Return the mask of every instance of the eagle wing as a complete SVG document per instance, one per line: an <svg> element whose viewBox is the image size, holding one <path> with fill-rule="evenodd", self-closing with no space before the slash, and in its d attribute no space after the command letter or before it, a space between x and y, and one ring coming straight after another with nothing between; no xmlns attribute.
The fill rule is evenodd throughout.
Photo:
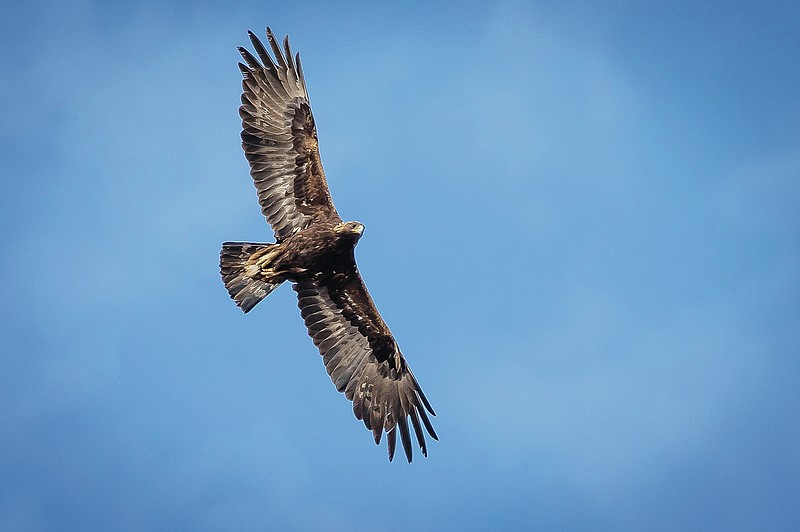
<svg viewBox="0 0 800 532"><path fill-rule="evenodd" d="M340 219L331 199L318 151L317 134L298 53L293 59L287 35L283 42L283 51L268 27L267 36L276 60L273 60L261 42L252 32L247 32L260 61L242 46L238 48L246 64L238 63L243 76L242 104L239 111L242 119L242 145L250 167L262 210L279 241L308 226L317 218Z"/></svg>
<svg viewBox="0 0 800 532"><path fill-rule="evenodd" d="M421 423L433 439L438 439L426 412L436 415L401 353L391 333L378 312L354 264L343 273L335 273L294 283L294 288L298 296L298 304L309 333L323 358L326 369L337 389L353 402L354 415L373 433L376 444L380 443L382 432L386 432L390 462L394 455L398 429L407 460L412 461L412 451L408 420L409 416L423 456L428 455Z"/></svg>

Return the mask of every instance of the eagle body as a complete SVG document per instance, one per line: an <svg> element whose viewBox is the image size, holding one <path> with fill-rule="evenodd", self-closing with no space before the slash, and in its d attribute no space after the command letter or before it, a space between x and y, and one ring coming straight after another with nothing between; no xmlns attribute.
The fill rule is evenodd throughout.
<svg viewBox="0 0 800 532"><path fill-rule="evenodd" d="M290 272L297 271L297 277L319 275L336 270L355 270L354 249L363 232L364 226L358 222L348 222L335 225L326 221L315 224L292 235L279 245L282 252L276 257L275 266L279 271L285 270ZM295 280L291 274L289 280Z"/></svg>
<svg viewBox="0 0 800 532"><path fill-rule="evenodd" d="M360 222L343 222L333 204L320 159L316 129L298 53L293 58L287 36L281 47L268 27L267 34L272 56L253 32L248 32L259 59L243 48L238 48L245 62L239 64L243 77L242 104L239 111L242 121L242 144L258 194L262 212L275 233L276 243L225 242L221 247L220 270L227 292L245 314L285 281L291 282L297 295L302 318L336 388L352 401L354 414L371 431L377 445L383 433L387 435L389 461L394 456L398 431L408 462L412 460L409 418L422 454L427 456L425 433L438 440L428 416L435 414L365 286L356 264L354 250L365 228Z"/></svg>

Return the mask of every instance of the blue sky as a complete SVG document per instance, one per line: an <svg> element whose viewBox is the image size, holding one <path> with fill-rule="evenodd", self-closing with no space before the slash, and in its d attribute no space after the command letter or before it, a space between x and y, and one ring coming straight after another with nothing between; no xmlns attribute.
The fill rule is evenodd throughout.
<svg viewBox="0 0 800 532"><path fill-rule="evenodd" d="M800 516L800 243L800 10L797 3L613 3L554 3L350 5L227 3L36 4L10 2L0 7L0 158L2 162L0 256L0 529L19 530L345 530L462 529L615 530L793 530ZM245 317L228 298L217 272L222 240L270 240L240 147L238 45L268 24L301 51L330 187L341 216L367 225L356 255L367 285L439 415L434 421L442 441L431 446L428 459L389 462L331 384L304 328L290 287L282 287Z"/></svg>

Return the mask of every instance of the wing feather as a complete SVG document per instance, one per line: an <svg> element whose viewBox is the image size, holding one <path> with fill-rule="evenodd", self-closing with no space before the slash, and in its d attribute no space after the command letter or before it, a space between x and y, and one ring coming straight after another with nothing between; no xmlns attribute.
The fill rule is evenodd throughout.
<svg viewBox="0 0 800 532"><path fill-rule="evenodd" d="M255 34L248 32L256 56L245 48L238 47L244 62L238 64L243 76L243 90L239 112L242 122L242 145L249 164L263 214L272 227L278 240L283 240L319 219L340 219L331 199L319 154L316 128L298 55L293 57L287 36L282 50L269 27L267 36L273 57Z"/></svg>
<svg viewBox="0 0 800 532"><path fill-rule="evenodd" d="M407 461L412 461L412 447L408 419L410 417L415 436L423 455L427 456L424 428L432 438L439 440L427 415L435 415L385 323L380 316L354 265L350 271L296 282L294 288L298 296L298 304L309 333L323 358L328 373L337 389L353 402L353 413L371 431L376 443L380 442L382 434L386 432L389 460L393 459L398 431Z"/></svg>
<svg viewBox="0 0 800 532"><path fill-rule="evenodd" d="M277 73L276 67L269 54L266 50L262 43L258 38L252 31L248 30L247 32L251 42L262 63L264 67L268 69L274 73Z"/></svg>
<svg viewBox="0 0 800 532"><path fill-rule="evenodd" d="M392 461L395 453L396 443L396 438L397 430L390 430L387 434L387 445L389 457L389 461Z"/></svg>

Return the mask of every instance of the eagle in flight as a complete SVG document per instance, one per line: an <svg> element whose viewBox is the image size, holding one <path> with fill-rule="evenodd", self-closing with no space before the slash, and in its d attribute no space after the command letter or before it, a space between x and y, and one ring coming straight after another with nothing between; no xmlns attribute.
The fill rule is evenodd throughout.
<svg viewBox="0 0 800 532"><path fill-rule="evenodd" d="M299 56L292 55L287 35L282 49L268 27L267 36L274 60L256 35L247 31L258 58L242 47L237 48L245 61L238 64L243 76L243 91L239 113L242 119L242 143L263 213L275 234L276 243L227 242L222 245L220 267L223 282L232 299L246 313L285 281L291 282L297 295L302 318L336 388L352 401L354 414L373 434L377 445L386 431L389 461L393 459L398 431L408 462L412 461L412 447L408 421L409 417L422 454L428 456L423 427L433 439L439 440L427 414L435 414L385 322L381 317L357 269L353 251L365 228L359 221L344 222L334 208L320 159L317 135Z"/></svg>

